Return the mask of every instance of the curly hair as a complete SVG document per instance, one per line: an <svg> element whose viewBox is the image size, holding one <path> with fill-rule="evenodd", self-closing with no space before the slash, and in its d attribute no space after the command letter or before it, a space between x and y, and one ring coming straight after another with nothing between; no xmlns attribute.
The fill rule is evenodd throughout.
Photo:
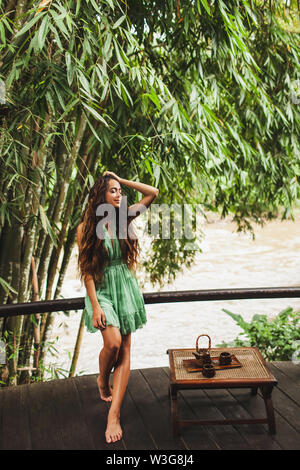
<svg viewBox="0 0 300 470"><path fill-rule="evenodd" d="M96 215L97 207L102 204L106 204L105 192L108 188L108 181L115 178L110 175L106 175L99 178L90 190L86 207L83 212L81 220L82 224L82 236L80 245L78 259L78 267L81 281L87 275L91 275L96 283L101 284L104 278L104 268L109 262L109 255L103 239L98 237L96 231L96 225L105 217ZM135 238L129 237L128 228L130 219L127 214L127 221L126 238L119 239L119 208L115 208L116 214L116 235L118 239L123 259L131 271L135 272L138 264L139 246L138 240L130 228Z"/></svg>

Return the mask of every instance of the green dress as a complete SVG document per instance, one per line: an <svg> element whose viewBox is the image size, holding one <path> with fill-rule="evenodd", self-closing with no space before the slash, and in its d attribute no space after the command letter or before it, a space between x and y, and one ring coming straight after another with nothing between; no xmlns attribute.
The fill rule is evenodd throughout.
<svg viewBox="0 0 300 470"><path fill-rule="evenodd" d="M146 313L144 299L138 284L136 275L131 271L123 260L118 238L115 236L112 242L105 226L105 238L104 242L109 254L109 263L104 269L104 279L100 286L95 284L98 301L105 314L106 320L106 326L111 325L119 328L121 333L125 335L135 331L146 323ZM85 324L88 331L93 333L99 330L94 327L92 319L93 311L91 303L88 295L86 292L85 301Z"/></svg>

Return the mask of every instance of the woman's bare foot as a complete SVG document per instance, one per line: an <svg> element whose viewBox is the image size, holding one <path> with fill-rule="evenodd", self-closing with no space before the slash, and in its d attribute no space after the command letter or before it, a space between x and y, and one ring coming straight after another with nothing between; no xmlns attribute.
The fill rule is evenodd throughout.
<svg viewBox="0 0 300 470"><path fill-rule="evenodd" d="M122 429L120 425L120 421L119 417L114 414L111 417L109 412L107 424L107 428L105 434L107 444L108 443L115 442L121 439L122 439Z"/></svg>
<svg viewBox="0 0 300 470"><path fill-rule="evenodd" d="M112 390L109 383L105 385L103 384L99 375L97 379L97 382L101 399L107 402L110 402L112 399Z"/></svg>

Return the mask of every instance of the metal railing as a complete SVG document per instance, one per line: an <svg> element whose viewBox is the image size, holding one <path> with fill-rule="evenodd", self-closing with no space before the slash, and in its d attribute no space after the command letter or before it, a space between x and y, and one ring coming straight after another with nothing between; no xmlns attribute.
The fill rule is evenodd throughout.
<svg viewBox="0 0 300 470"><path fill-rule="evenodd" d="M295 298L300 298L300 287L264 287L260 288L248 288L226 289L193 290L179 291L170 291L143 293L145 304L180 302L201 301L216 301L223 300L246 299ZM61 299L20 303L0 305L0 318L22 315L39 314L54 312L76 310L82 310L84 307L84 297L77 297L79 298Z"/></svg>

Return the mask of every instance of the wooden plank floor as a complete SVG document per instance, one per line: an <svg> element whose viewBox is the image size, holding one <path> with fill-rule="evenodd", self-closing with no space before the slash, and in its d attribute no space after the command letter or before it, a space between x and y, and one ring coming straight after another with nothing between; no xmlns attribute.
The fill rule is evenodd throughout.
<svg viewBox="0 0 300 470"><path fill-rule="evenodd" d="M278 386L274 388L273 395L277 432L274 436L268 434L267 425L262 424L244 425L229 425L193 426L183 429L180 437L174 438L172 434L170 406L168 394L169 372L168 367L132 370L126 395L123 403L121 416L124 438L116 443L106 444L104 437L107 413L110 405L100 400L96 381L97 375L91 375L28 385L0 389L0 450L25 449L55 449L150 450L219 450L223 449L280 450L300 449L300 365L295 365L290 362L276 362L268 365L278 381ZM186 390L179 393L179 411L181 419L212 419L265 417L264 403L260 395L252 396L249 389L232 389L230 390Z"/></svg>

